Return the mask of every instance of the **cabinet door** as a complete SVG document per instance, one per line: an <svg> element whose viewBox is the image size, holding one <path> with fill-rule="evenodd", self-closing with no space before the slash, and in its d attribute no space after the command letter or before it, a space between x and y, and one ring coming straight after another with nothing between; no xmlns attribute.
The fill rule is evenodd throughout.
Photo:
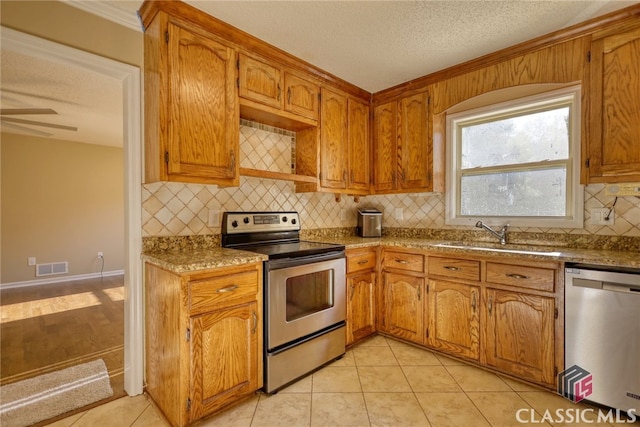
<svg viewBox="0 0 640 427"><path fill-rule="evenodd" d="M282 91L282 75L281 70L267 63L253 58L241 53L239 56L239 95L244 98L250 99L275 108L281 109L283 100Z"/></svg>
<svg viewBox="0 0 640 427"><path fill-rule="evenodd" d="M429 280L429 320L428 337L429 345L451 354L477 360L479 356L479 320L480 298L479 287L443 281Z"/></svg>
<svg viewBox="0 0 640 427"><path fill-rule="evenodd" d="M423 323L424 312L423 303L423 298L424 278L385 272L384 277L385 317L384 320L385 330L391 334L407 340L422 344L424 342L423 335L424 328Z"/></svg>
<svg viewBox="0 0 640 427"><path fill-rule="evenodd" d="M321 148L320 152L321 162L321 170L320 185L325 188L334 189L346 189L347 185L347 110L347 97L323 88L322 92L321 115Z"/></svg>
<svg viewBox="0 0 640 427"><path fill-rule="evenodd" d="M640 181L640 66L640 27L629 31L594 40L591 46L591 118L590 122L591 128L589 160L589 174L592 182L619 182Z"/></svg>
<svg viewBox="0 0 640 427"><path fill-rule="evenodd" d="M375 331L374 306L375 278L375 272L367 272L347 278L347 343L348 345L374 333Z"/></svg>
<svg viewBox="0 0 640 427"><path fill-rule="evenodd" d="M374 136L373 159L373 184L376 192L385 192L393 190L397 188L397 153L398 142L397 137L398 133L397 124L397 101L388 103L375 107L374 112Z"/></svg>
<svg viewBox="0 0 640 427"><path fill-rule="evenodd" d="M400 165L401 165L399 186L403 189L429 189L431 185L430 176L431 165L430 154L431 150L428 141L428 93L423 93L404 98L400 102Z"/></svg>
<svg viewBox="0 0 640 427"><path fill-rule="evenodd" d="M236 90L236 81L235 50L215 41L189 31L171 22L168 27L169 42L168 50L169 86L166 99L169 115L168 128L169 137L167 159L169 179L191 178L197 182L216 183L220 185L238 185L239 168L237 158L239 146L239 125L238 100Z"/></svg>
<svg viewBox="0 0 640 427"><path fill-rule="evenodd" d="M486 331L485 335L486 343L485 347L487 364L491 366L522 378L550 385L555 385L554 365L555 329L554 311L555 305L553 298L525 294L503 290L487 289L486 296Z"/></svg>
<svg viewBox="0 0 640 427"><path fill-rule="evenodd" d="M256 302L250 303L213 312L191 319L191 405L190 414L191 420L195 420L237 400L241 396L253 393L259 386L258 376L263 374L259 370L259 359L263 356L258 353L259 337L261 331Z"/></svg>
<svg viewBox="0 0 640 427"><path fill-rule="evenodd" d="M320 90L318 85L291 74L285 72L285 98L284 109L289 112L312 119L317 120L319 111L318 104Z"/></svg>
<svg viewBox="0 0 640 427"><path fill-rule="evenodd" d="M348 157L349 171L348 188L354 190L368 191L370 179L369 118L369 108L367 104L352 99L348 99Z"/></svg>

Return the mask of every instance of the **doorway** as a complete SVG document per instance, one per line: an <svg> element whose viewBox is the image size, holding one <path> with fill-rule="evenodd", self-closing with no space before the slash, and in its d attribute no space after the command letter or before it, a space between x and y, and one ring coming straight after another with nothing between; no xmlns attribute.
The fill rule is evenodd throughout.
<svg viewBox="0 0 640 427"><path fill-rule="evenodd" d="M141 78L139 68L6 28L1 27L2 48L77 67L114 78L121 82L123 105L124 204L125 227L124 262L124 389L128 395L136 395L142 393L144 340L143 333L143 302L140 255L141 251L141 199L142 165L141 142L142 135L141 124Z"/></svg>

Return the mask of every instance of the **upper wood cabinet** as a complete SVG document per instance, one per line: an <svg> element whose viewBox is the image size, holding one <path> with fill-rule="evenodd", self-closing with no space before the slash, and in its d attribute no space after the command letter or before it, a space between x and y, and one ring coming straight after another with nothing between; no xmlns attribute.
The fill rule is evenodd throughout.
<svg viewBox="0 0 640 427"><path fill-rule="evenodd" d="M252 57L243 53L239 53L239 93L241 97L258 102L262 104L313 120L317 120L319 112L318 104L319 100L319 86L312 82L288 71L277 65L264 60Z"/></svg>
<svg viewBox="0 0 640 427"><path fill-rule="evenodd" d="M366 194L369 190L369 109L368 104L350 97L342 92L323 87L321 93L320 148L320 187L325 190L354 194Z"/></svg>
<svg viewBox="0 0 640 427"><path fill-rule="evenodd" d="M320 163L321 167L320 178L320 186L327 189L347 189L348 150L347 143L347 125L348 121L347 96L322 87L321 107L320 144Z"/></svg>
<svg viewBox="0 0 640 427"><path fill-rule="evenodd" d="M384 193L418 191L429 191L433 190L432 169L432 151L429 141L429 97L427 91L405 97L399 100L379 105L374 108L373 184L375 193Z"/></svg>
<svg viewBox="0 0 640 427"><path fill-rule="evenodd" d="M640 66L640 26L611 34L610 30L601 35L595 34L591 44L590 63L590 132L587 157L588 182L619 182L640 181Z"/></svg>
<svg viewBox="0 0 640 427"><path fill-rule="evenodd" d="M236 51L218 39L202 31L192 29L191 25L159 11L145 32L145 182L176 181L216 184L220 186L236 186L239 182L239 112L236 88Z"/></svg>

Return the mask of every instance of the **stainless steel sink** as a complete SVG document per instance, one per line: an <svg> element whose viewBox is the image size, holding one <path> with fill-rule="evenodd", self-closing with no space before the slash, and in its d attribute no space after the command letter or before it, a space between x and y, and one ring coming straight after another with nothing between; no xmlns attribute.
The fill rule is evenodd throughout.
<svg viewBox="0 0 640 427"><path fill-rule="evenodd" d="M446 242L433 245L437 247L460 249L483 251L502 252L520 254L551 256L558 256L562 254L554 248L533 245L507 244L503 245L499 243L479 242L469 242L456 241L452 242Z"/></svg>

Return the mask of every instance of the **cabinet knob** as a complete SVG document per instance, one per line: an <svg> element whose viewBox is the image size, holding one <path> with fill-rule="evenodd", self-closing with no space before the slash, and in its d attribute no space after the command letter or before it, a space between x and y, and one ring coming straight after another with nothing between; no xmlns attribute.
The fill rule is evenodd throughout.
<svg viewBox="0 0 640 427"><path fill-rule="evenodd" d="M453 266L444 266L445 269L452 271L460 271L461 269L461 268Z"/></svg>

